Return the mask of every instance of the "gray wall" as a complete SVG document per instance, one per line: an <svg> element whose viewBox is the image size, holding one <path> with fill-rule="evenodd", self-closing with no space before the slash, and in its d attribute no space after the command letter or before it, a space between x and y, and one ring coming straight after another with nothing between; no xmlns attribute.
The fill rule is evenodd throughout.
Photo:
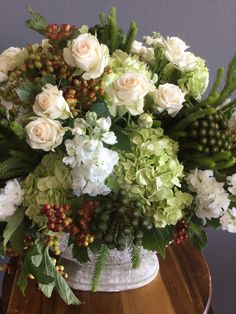
<svg viewBox="0 0 236 314"><path fill-rule="evenodd" d="M50 21L60 23L68 22L78 25L86 24L93 25L98 21L98 11L109 11L112 4L117 7L119 21L123 28L127 29L131 19L135 19L139 27L138 37L148 34L153 30L160 31L163 35L178 36L184 39L191 47L191 51L207 60L207 64L210 70L211 83L218 66L227 66L230 59L236 51L236 0L148 0L144 1L136 0L116 1L94 0L45 0L41 1L31 0L0 0L0 51L12 46L23 46L28 43L37 42L40 36L24 27L24 20L28 17L26 8L29 4L44 15ZM235 285L236 279L236 236L225 232L211 232L209 234L209 245L205 252L212 274L213 284L213 307L216 314L227 314L236 313Z"/></svg>

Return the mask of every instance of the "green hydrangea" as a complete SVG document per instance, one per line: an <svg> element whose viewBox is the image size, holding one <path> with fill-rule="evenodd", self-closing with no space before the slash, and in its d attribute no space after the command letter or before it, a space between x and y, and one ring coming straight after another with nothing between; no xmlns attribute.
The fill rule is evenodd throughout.
<svg viewBox="0 0 236 314"><path fill-rule="evenodd" d="M178 84L180 88L188 93L188 95L192 96L194 99L199 100L201 99L201 95L206 91L209 81L209 73L208 69L205 65L205 61L201 58L197 58L196 67L193 71L191 71L183 73L182 77L178 80Z"/></svg>
<svg viewBox="0 0 236 314"><path fill-rule="evenodd" d="M44 156L42 160L35 170L29 174L26 178L23 183L23 187L25 191L23 205L27 208L25 214L37 224L41 227L45 226L46 221L45 217L40 214L40 209L43 205L47 203L52 204L64 204L66 200L70 194L71 180L70 171L68 167L62 162L63 155L60 151L56 153L50 153Z"/></svg>
<svg viewBox="0 0 236 314"><path fill-rule="evenodd" d="M126 130L131 140L132 152L119 151L120 160L118 164L115 168L115 173L119 186L126 190L128 195L133 199L138 199L142 201L144 213L148 216L152 217L154 222L157 227L164 227L169 224L175 225L178 220L183 216L183 209L191 204L192 198L190 194L182 192L178 188L182 187L180 182L183 175L183 167L177 159L178 144L168 137L163 135L163 131L161 128L155 129L147 128L133 127Z"/></svg>

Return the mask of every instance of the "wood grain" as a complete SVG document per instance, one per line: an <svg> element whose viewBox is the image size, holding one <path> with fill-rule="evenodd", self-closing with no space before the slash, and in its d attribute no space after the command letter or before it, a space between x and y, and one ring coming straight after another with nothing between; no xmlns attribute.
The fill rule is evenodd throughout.
<svg viewBox="0 0 236 314"><path fill-rule="evenodd" d="M27 288L25 297L22 296L16 284L18 273L13 276L5 275L3 286L3 306L6 314L12 314L114 314L170 314L174 313L179 314L202 314L208 313L211 297L211 280L209 270L206 262L201 252L195 249L189 242L185 242L183 245L179 246L172 244L167 250L167 255L166 259L159 258L160 264L160 272L154 281L148 285L142 288L121 292L105 293L99 292L95 293L75 291L80 300L84 302L81 306L66 306L59 296L54 292L52 299L46 299L38 289L36 282L31 281Z"/></svg>

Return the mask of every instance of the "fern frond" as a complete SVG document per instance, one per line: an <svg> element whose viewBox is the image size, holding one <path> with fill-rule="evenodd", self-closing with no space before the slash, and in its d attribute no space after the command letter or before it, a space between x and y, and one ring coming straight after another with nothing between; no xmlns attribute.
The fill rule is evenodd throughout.
<svg viewBox="0 0 236 314"><path fill-rule="evenodd" d="M141 249L140 247L135 245L131 245L129 249L129 253L131 258L132 266L135 269L139 268L141 263Z"/></svg>
<svg viewBox="0 0 236 314"><path fill-rule="evenodd" d="M94 272L92 280L92 291L95 292L97 288L101 275L102 271L104 268L105 262L108 254L108 250L107 246L103 245L102 246L99 255L99 256L96 263Z"/></svg>
<svg viewBox="0 0 236 314"><path fill-rule="evenodd" d="M12 157L10 158L9 158L0 163L0 180L3 180L8 179L14 177L21 176L26 174L30 171L32 167L21 160L18 158Z"/></svg>

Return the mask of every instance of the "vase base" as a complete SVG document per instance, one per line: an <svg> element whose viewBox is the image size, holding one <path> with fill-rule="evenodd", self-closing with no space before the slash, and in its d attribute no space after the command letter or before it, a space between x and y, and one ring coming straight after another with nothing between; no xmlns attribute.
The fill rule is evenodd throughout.
<svg viewBox="0 0 236 314"><path fill-rule="evenodd" d="M112 260L108 259L102 272L100 280L96 291L113 292L129 290L145 286L153 280L156 276L159 270L159 262L157 257L155 253L151 252L146 252L143 256L141 262L140 267L136 269L133 269L130 260L123 262L121 260L117 263ZM83 264L79 263L75 260L69 259L67 255L65 255L60 258L60 264L63 264L67 273L69 274L67 281L70 287L77 290L91 291L91 287L92 277L94 272L95 264L90 262Z"/></svg>

